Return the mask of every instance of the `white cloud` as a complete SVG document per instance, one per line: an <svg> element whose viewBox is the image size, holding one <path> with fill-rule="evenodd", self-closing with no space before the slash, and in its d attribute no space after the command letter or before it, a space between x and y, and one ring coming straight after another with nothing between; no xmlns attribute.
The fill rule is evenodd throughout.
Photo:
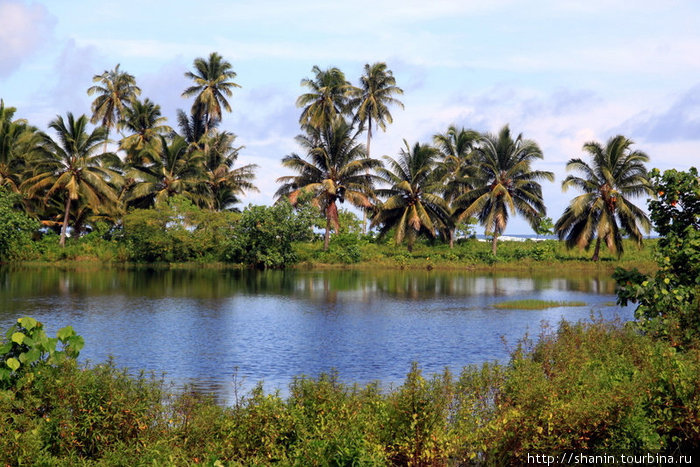
<svg viewBox="0 0 700 467"><path fill-rule="evenodd" d="M21 63L25 59L34 53L50 35L54 25L54 21L44 6L33 3L28 5L24 2L13 0L0 0L0 77L9 76Z"/></svg>

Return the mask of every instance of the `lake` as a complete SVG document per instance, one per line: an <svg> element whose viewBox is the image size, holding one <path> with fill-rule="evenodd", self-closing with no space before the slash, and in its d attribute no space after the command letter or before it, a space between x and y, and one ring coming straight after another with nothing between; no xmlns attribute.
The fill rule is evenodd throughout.
<svg viewBox="0 0 700 467"><path fill-rule="evenodd" d="M364 383L377 380L385 386L400 384L415 360L426 374L439 373L446 367L457 373L466 365L508 360L509 353L526 334L536 338L545 322L555 327L560 320L588 320L592 317L633 319L633 307L615 306L614 283L607 274L566 273L563 268L550 274L496 274L432 271L248 271L226 270L110 269L0 268L0 326L6 330L18 317L29 315L44 323L49 335L69 323L86 341L80 360L99 364L112 356L117 366L163 373L179 386L187 383L225 403L233 401L234 380L246 391L262 380L266 391L280 390L283 395L294 377L336 370L342 381ZM584 301L588 306L551 308L542 310L506 310L492 308L497 302L528 298L562 301Z"/></svg>

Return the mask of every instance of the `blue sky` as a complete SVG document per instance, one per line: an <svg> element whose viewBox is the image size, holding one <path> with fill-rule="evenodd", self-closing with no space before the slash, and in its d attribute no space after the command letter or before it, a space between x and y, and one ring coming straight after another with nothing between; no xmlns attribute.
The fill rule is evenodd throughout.
<svg viewBox="0 0 700 467"><path fill-rule="evenodd" d="M0 97L41 130L57 115L89 113L91 98L85 94L93 76L118 65L135 76L143 94L159 104L173 127L176 109L188 109L191 102L179 96L188 84L184 75L195 59L216 51L232 63L241 87L230 100L234 112L225 115L221 127L238 135L238 143L243 145L240 162L260 165L256 183L262 192L249 195L244 202L269 205L277 188L276 177L289 174L279 165L282 157L298 149L294 141L300 109L294 107L302 78L311 77L311 68L337 66L356 84L365 63L385 61L404 90L405 110L394 109L394 124L373 138L372 156L396 156L404 140L426 142L451 124L495 133L504 125L541 145L545 157L535 168L554 171L557 181L542 184L549 217L557 219L576 192L561 193L567 159L584 156L580 147L591 139L602 143L618 133L631 138L651 159L649 167L685 169L700 162L700 3L692 1L605 0L463 1L360 0L352 2L284 1L236 1L92 0L0 0ZM516 217L509 224L505 234L531 233L525 221Z"/></svg>

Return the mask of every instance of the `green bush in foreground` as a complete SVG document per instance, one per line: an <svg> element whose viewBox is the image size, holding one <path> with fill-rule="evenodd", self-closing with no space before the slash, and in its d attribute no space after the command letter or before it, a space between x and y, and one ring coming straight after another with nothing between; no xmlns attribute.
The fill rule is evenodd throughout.
<svg viewBox="0 0 700 467"><path fill-rule="evenodd" d="M639 304L635 314L642 329L650 335L668 340L671 344L682 348L697 347L700 342L700 180L696 168L691 168L687 173L669 169L662 174L656 170L652 171L652 180L659 199L648 202L655 230L661 235L657 245L656 258L659 269L653 276L645 276L634 269L630 271L618 268L613 276L619 284L618 302L624 305L630 302Z"/></svg>
<svg viewBox="0 0 700 467"><path fill-rule="evenodd" d="M528 453L578 452L592 454L690 453L700 448L700 351L679 352L665 341L658 341L620 324L595 322L590 324L561 324L554 333L545 329L537 344L521 342L506 365L491 364L465 368L457 379L447 372L426 379L415 365L401 387L382 392L375 383L362 387L343 384L335 374L295 379L285 400L258 387L230 407L217 406L210 398L189 392L171 395L162 381L142 375L131 376L108 363L88 368L79 367L72 358L58 360L38 359L30 371L21 372L0 393L0 463L11 465L330 465L402 465L425 466L482 464L495 465L526 463Z"/></svg>

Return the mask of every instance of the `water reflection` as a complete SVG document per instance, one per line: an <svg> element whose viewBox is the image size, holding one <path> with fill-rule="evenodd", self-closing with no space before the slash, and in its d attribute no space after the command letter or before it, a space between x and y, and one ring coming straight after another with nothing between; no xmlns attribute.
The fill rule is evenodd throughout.
<svg viewBox="0 0 700 467"><path fill-rule="evenodd" d="M234 375L244 381L247 389L263 379L268 389L281 388L283 392L293 377L302 374L313 375L336 368L344 380L358 382L380 380L386 383L400 382L413 361L418 361L428 374L448 367L458 372L464 365L508 358L502 338L513 344L528 331L537 335L541 320L556 324L562 317L573 321L589 318L592 310L607 318L631 319L632 311L614 306L614 282L604 275L561 274L557 276L421 271L280 271L117 269L62 270L55 268L0 269L0 325L5 328L21 315L31 315L46 323L50 332L70 323L87 341L81 357L97 363L113 355L118 366L162 372L182 384L188 382L225 400L232 400ZM494 302L521 298L585 301L589 306L530 311L493 309Z"/></svg>

